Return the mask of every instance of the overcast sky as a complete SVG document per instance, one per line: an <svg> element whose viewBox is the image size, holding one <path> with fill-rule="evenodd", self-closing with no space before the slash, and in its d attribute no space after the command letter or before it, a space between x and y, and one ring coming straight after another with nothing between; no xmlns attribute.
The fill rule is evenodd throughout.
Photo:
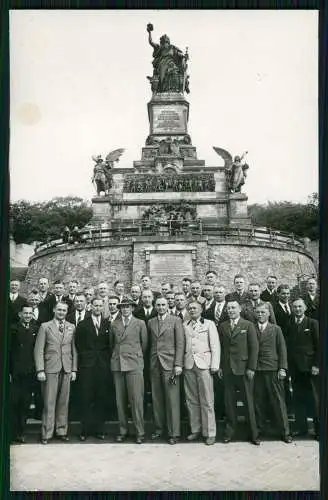
<svg viewBox="0 0 328 500"><path fill-rule="evenodd" d="M152 95L146 76L152 74L152 49L148 44L146 26L149 21L154 25L153 39L157 42L162 34L167 33L172 43L184 51L187 46L189 53L190 95L189 132L200 159L204 159L208 166L223 165L211 146L221 147L237 155L248 149L249 170L245 189L250 203L277 200L306 201L307 196L318 189L318 173L317 62L318 56L317 11L241 10L137 11L91 11L18 10L10 12L11 120L10 166L12 199L46 200L56 196L74 195L89 199L95 194L91 179L93 168L92 154L103 154L120 147L127 148L118 165L130 168L134 160L141 160L141 149L149 132L147 104Z"/></svg>

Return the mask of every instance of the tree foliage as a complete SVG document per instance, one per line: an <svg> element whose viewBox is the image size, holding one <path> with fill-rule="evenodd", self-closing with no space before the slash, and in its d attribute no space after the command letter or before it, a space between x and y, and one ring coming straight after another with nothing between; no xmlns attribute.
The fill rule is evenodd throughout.
<svg viewBox="0 0 328 500"><path fill-rule="evenodd" d="M92 210L83 199L76 197L56 197L47 202L33 203L23 200L11 204L9 212L11 232L16 243L31 243L35 241L39 241L44 242L48 240L59 238L66 225L71 229L75 226L81 228L88 223L92 216Z"/></svg>
<svg viewBox="0 0 328 500"><path fill-rule="evenodd" d="M319 202L317 192L309 196L306 204L287 202L289 201L275 202L270 202L266 205L254 204L249 206L249 211L254 224L282 231L291 232L300 237L307 237L313 240L319 239Z"/></svg>

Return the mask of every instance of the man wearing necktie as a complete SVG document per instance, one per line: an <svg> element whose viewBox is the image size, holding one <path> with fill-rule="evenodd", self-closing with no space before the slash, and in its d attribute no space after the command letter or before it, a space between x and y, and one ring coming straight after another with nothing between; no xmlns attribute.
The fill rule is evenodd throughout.
<svg viewBox="0 0 328 500"><path fill-rule="evenodd" d="M255 324L257 323L257 316L255 312L256 307L264 303L260 297L260 283L250 283L248 289L248 293L249 299L245 300L242 306L241 316ZM269 322L272 324L276 324L276 320L272 304L269 301L268 304L270 314L269 315Z"/></svg>
<svg viewBox="0 0 328 500"><path fill-rule="evenodd" d="M38 329L36 324L32 323L32 307L24 304L19 314L20 321L10 326L10 342L9 371L11 378L11 383L10 388L12 407L11 417L12 433L12 439L17 442L25 443L25 436L26 422L30 405L35 377L35 372L33 352L36 334Z"/></svg>
<svg viewBox="0 0 328 500"><path fill-rule="evenodd" d="M184 329L186 341L186 345L184 359L184 385L186 400L190 420L191 434L187 437L188 441L195 441L202 435L207 445L214 445L216 436L216 425L214 405L213 375L218 372L220 360L220 344L217 330L213 321L201 318L202 306L196 301L190 303L188 308L191 319L188 323L184 323Z"/></svg>
<svg viewBox="0 0 328 500"><path fill-rule="evenodd" d="M128 433L128 403L130 404L133 423L136 430L136 443L141 444L144 440L144 380L143 376L144 360L144 355L146 351L148 338L145 322L132 316L133 303L128 297L124 297L119 305L121 315L111 323L110 330L110 342L112 354L111 359L111 369L113 374L114 380L119 423L120 429L119 434L116 438L116 442L124 442Z"/></svg>
<svg viewBox="0 0 328 500"><path fill-rule="evenodd" d="M236 301L240 304L243 304L249 297L245 287L245 279L243 275L239 274L237 274L234 278L234 284L235 290L232 292L227 294L225 298L226 302Z"/></svg>
<svg viewBox="0 0 328 500"><path fill-rule="evenodd" d="M254 324L240 317L241 309L240 304L235 300L227 303L227 311L230 319L220 324L218 330L221 343L221 356L219 376L223 377L226 421L226 425L224 437L224 442L227 443L231 441L235 432L237 424L237 412L236 389L239 389L241 397L245 406L246 416L249 432L249 437L251 442L256 445L260 444L255 416L254 405L254 377L258 359L259 344Z"/></svg>
<svg viewBox="0 0 328 500"><path fill-rule="evenodd" d="M293 398L295 410L295 430L294 435L299 436L303 436L308 434L307 417L312 417L314 422L315 438L319 440L319 412L320 408L319 401L320 384L319 367L319 329L317 320L305 316L306 306L302 298L298 298L292 302L292 307L293 317L290 323L287 333L287 341L288 361L293 387Z"/></svg>
<svg viewBox="0 0 328 500"><path fill-rule="evenodd" d="M170 291L166 293L166 297L168 302L168 310L169 314L174 315L176 315L175 295L176 294L172 291Z"/></svg>
<svg viewBox="0 0 328 500"><path fill-rule="evenodd" d="M307 280L306 285L306 293L302 295L304 301L307 308L306 313L307 317L318 320L319 322L319 308L320 302L319 297L317 280L313 276Z"/></svg>
<svg viewBox="0 0 328 500"><path fill-rule="evenodd" d="M57 437L63 441L68 441L67 430L68 432L68 410L70 391L70 382L76 380L77 364L77 356L74 339L75 330L75 326L65 320L69 306L66 303L58 302L54 309L54 320L41 324L36 340L34 351L35 364L37 373L37 379L43 383L43 394L44 404L42 418L42 444L47 444L48 440L52 438L55 429Z"/></svg>
<svg viewBox="0 0 328 500"><path fill-rule="evenodd" d="M67 316L67 321L68 321L72 323L77 327L77 325L87 317L89 317L91 313L90 312L86 310L86 298L85 294L81 292L77 292L75 296L74 303L73 311L69 314Z"/></svg>
<svg viewBox="0 0 328 500"><path fill-rule="evenodd" d="M182 322L178 317L168 314L168 303L166 298L162 297L158 297L155 303L155 307L158 313L158 317L154 317L148 321L148 326L149 340L151 344L150 357L150 368L153 408L154 420L156 429L152 436L154 440L159 439L167 429L169 443L174 445L180 437L180 376L182 372L185 340Z"/></svg>
<svg viewBox="0 0 328 500"><path fill-rule="evenodd" d="M287 350L285 340L280 327L269 322L270 310L269 303L264 302L256 307L255 311L257 318L257 329L259 344L259 353L256 374L255 372L254 389L255 411L257 422L260 432L264 431L266 418L266 414L273 415L276 424L281 438L285 443L291 443L292 441L290 434L284 390L284 380L287 374ZM267 406L267 399L269 403L269 413Z"/></svg>
<svg viewBox="0 0 328 500"><path fill-rule="evenodd" d="M111 377L109 364L110 356L109 334L110 322L101 316L104 309L104 300L98 297L92 299L92 308L91 315L87 317L78 324L76 330L76 347L78 355L79 370L78 381L81 406L81 429L80 440L85 441L87 437L93 435L103 441L105 437L105 430L106 410L109 405L108 399L113 400L115 396Z"/></svg>
<svg viewBox="0 0 328 500"><path fill-rule="evenodd" d="M278 298L276 286L277 284L277 277L273 275L271 275L267 277L265 290L262 291L260 297L264 302L269 302L272 304L274 304Z"/></svg>

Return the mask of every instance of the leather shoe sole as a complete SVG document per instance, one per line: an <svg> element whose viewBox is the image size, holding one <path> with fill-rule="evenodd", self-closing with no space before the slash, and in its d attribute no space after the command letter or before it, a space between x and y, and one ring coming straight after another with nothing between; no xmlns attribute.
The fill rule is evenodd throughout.
<svg viewBox="0 0 328 500"><path fill-rule="evenodd" d="M251 442L253 445L259 446L261 443L259 439L252 439Z"/></svg>

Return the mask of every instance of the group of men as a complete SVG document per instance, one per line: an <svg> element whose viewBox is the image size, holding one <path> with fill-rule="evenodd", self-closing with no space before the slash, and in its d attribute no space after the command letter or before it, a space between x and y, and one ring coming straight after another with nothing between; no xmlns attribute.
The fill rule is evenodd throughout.
<svg viewBox="0 0 328 500"><path fill-rule="evenodd" d="M274 425L281 439L287 443L292 442L292 435L308 435L308 416L313 418L315 439L319 437L319 299L315 277L307 280L305 293L291 297L291 288L284 284L277 285L277 277L268 276L264 291L258 283L250 283L246 290L244 277L238 274L234 278L234 290L228 293L218 282L217 272L207 271L204 284L185 277L176 291L171 283L162 283L160 291L153 291L150 276L142 276L140 285L134 283L128 291L122 281L116 281L111 292L105 281L80 292L78 281L68 282L68 295L61 280L56 281L50 293L48 278L40 277L37 286L24 297L19 294L20 282L11 280L8 312L10 336L10 368L12 411L12 441L25 443L26 423L32 392L43 394L41 441L45 445L53 437L68 442L68 414L70 394L79 393L81 426L80 440L85 441L90 435L105 440L105 425L108 407L116 408L119 426L116 442L124 442L128 437L130 413L135 430L135 440L139 445L145 440L144 417L146 394L151 394L154 429L151 440L166 438L170 444L175 444L181 437L181 410L187 409L190 426L188 441L203 439L207 445L215 444L218 418L224 416L224 442L228 443L235 437L238 419L237 400L243 402L250 443L259 445L263 435ZM288 416L295 414L295 428L291 432Z"/></svg>

